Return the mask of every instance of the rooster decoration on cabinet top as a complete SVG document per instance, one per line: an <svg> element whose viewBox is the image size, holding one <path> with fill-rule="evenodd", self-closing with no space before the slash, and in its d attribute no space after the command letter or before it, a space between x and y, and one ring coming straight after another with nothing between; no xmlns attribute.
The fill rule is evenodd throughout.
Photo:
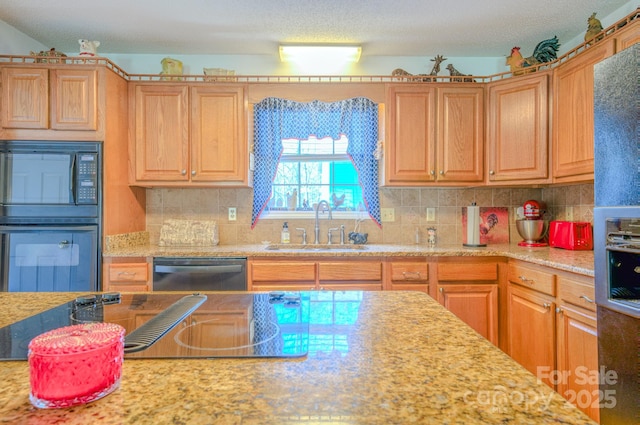
<svg viewBox="0 0 640 425"><path fill-rule="evenodd" d="M540 42L535 48L532 56L524 58L520 52L520 47L513 47L511 50L511 55L507 57L506 64L510 66L511 72L517 73L516 71L523 69L521 68L531 67L543 63L550 62L557 59L557 52L560 45L557 36Z"/></svg>

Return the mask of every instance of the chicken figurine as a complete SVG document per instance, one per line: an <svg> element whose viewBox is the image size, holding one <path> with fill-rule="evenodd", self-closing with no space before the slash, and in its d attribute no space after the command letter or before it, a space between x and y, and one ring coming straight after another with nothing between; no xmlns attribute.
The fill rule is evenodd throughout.
<svg viewBox="0 0 640 425"><path fill-rule="evenodd" d="M335 209L336 209L342 205L344 203L345 199L345 194L338 196L334 193L333 192L331 197L334 208Z"/></svg>
<svg viewBox="0 0 640 425"><path fill-rule="evenodd" d="M532 56L525 58L520 54L520 47L513 47L511 51L511 55L507 57L506 64L510 66L510 70L515 73L523 68L530 67L543 63L550 62L557 59L557 52L560 45L557 36L540 42L535 48Z"/></svg>

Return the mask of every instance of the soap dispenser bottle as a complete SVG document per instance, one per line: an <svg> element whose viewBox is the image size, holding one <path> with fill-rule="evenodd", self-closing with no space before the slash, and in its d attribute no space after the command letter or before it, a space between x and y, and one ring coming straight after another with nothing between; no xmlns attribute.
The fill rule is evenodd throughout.
<svg viewBox="0 0 640 425"><path fill-rule="evenodd" d="M290 243L290 234L287 222L284 222L283 227L281 233L281 243L286 244Z"/></svg>

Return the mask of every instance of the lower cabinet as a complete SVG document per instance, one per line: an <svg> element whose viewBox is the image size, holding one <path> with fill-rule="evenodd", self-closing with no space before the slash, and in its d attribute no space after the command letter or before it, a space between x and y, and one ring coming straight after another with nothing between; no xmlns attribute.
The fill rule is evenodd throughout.
<svg viewBox="0 0 640 425"><path fill-rule="evenodd" d="M143 292L150 291L152 287L151 262L144 258L107 258L103 263L102 288L102 292Z"/></svg>
<svg viewBox="0 0 640 425"><path fill-rule="evenodd" d="M429 292L429 265L425 258L407 259L398 259L394 258L386 263L386 275L384 286L384 290L403 290Z"/></svg>
<svg viewBox="0 0 640 425"><path fill-rule="evenodd" d="M566 272L556 271L543 267L510 259L508 278L508 354L552 388L595 420L599 420L598 364L597 352L597 329L593 278Z"/></svg>
<svg viewBox="0 0 640 425"><path fill-rule="evenodd" d="M499 267L498 262L493 261L487 262L481 259L473 259L463 262L438 262L437 267L437 300L446 308L495 345L498 345L498 297ZM455 261L461 261L457 257Z"/></svg>
<svg viewBox="0 0 640 425"><path fill-rule="evenodd" d="M558 275L558 304L556 308L557 368L561 372L558 377L556 390L567 399L596 421L599 421L599 407L600 397L598 381L599 368L598 363L598 350L596 308L594 302L594 295L593 279L579 276L569 278Z"/></svg>
<svg viewBox="0 0 640 425"><path fill-rule="evenodd" d="M284 290L292 291L315 290L382 290L383 274L383 264L382 259L347 259L343 260L311 258L300 261L292 261L288 258L249 258L248 263L248 291L259 291Z"/></svg>
<svg viewBox="0 0 640 425"><path fill-rule="evenodd" d="M550 374L555 370L554 311L555 305L552 298L528 289L518 287L514 284L510 284L508 292L509 323L508 321L509 342L508 349L511 357L550 386L554 387ZM542 374L545 370L548 374Z"/></svg>

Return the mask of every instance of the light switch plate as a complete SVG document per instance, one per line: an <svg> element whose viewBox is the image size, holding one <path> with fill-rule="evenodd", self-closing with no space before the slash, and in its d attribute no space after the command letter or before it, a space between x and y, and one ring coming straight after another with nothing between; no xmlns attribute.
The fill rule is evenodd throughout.
<svg viewBox="0 0 640 425"><path fill-rule="evenodd" d="M237 217L237 212L235 207L229 207L228 210L228 220L231 221L236 221Z"/></svg>
<svg viewBox="0 0 640 425"><path fill-rule="evenodd" d="M573 221L574 217L573 210L573 206L566 206L565 208L565 212L566 220L569 221Z"/></svg>
<svg viewBox="0 0 640 425"><path fill-rule="evenodd" d="M436 209L434 208L427 208L426 211L426 221L428 222L432 222L436 221Z"/></svg>
<svg viewBox="0 0 640 425"><path fill-rule="evenodd" d="M381 221L384 222L394 222L395 220L395 212L394 208L381 208Z"/></svg>

